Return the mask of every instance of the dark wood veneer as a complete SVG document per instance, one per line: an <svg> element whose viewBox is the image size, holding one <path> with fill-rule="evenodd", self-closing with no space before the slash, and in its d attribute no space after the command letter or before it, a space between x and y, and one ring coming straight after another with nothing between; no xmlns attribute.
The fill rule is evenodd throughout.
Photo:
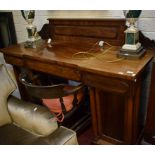
<svg viewBox="0 0 155 155"><path fill-rule="evenodd" d="M117 45L115 46L121 45L123 44L124 36L125 20L121 19L47 19L49 20L50 28L50 36L55 39L53 40L66 41L73 41L77 42L88 41L95 41L102 40L107 41L113 45Z"/></svg>

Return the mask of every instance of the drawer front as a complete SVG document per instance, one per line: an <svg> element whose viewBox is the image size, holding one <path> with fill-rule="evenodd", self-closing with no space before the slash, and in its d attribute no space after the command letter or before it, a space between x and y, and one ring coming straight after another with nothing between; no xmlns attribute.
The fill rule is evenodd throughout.
<svg viewBox="0 0 155 155"><path fill-rule="evenodd" d="M13 56L7 56L9 55L5 56L4 54L4 57L5 61L9 64L20 66L23 66L23 62L22 58L17 57Z"/></svg>
<svg viewBox="0 0 155 155"><path fill-rule="evenodd" d="M43 72L58 76L68 79L79 81L81 80L81 76L79 71L77 69L73 68L71 68L60 65L49 63L45 63L37 61L34 62L33 60L26 60L25 63L25 67L27 67L34 70Z"/></svg>
<svg viewBox="0 0 155 155"><path fill-rule="evenodd" d="M99 88L103 90L108 92L112 92L124 95L128 93L129 89L129 85L123 81L117 80L114 79L109 77L109 78L97 75L87 73L83 73L84 76L83 77L82 81L87 85L94 87Z"/></svg>

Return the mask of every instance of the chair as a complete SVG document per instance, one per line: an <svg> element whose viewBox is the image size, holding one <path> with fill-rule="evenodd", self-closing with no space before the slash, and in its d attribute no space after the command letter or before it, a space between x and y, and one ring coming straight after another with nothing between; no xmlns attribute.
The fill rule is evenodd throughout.
<svg viewBox="0 0 155 155"><path fill-rule="evenodd" d="M84 87L81 83L76 86L71 85L67 83L53 84L46 85L42 83L46 83L43 81L39 80L40 74L34 74L33 76L33 73L27 71L22 73L21 74L19 78L21 82L26 88L29 95L35 98L40 99L45 106L52 112L50 113L54 113L56 117L58 122L60 125L64 125L76 131L76 127L81 124L81 129L82 127L82 126L88 124L88 121L90 124L90 119L87 118L90 117L86 114L80 121L80 118L75 121L74 118L76 112L76 116L77 115L81 113L84 100ZM75 127L75 123L76 121L76 125ZM77 110L80 109L79 111Z"/></svg>
<svg viewBox="0 0 155 155"><path fill-rule="evenodd" d="M11 95L12 93L16 88L16 84L15 80L4 64L0 64L0 89L1 87L0 96L0 144L11 145L20 144L18 145L23 145L36 144L34 145L47 144L59 145L66 144L78 144L76 134L75 132L65 127L61 126L59 128L55 118L46 107L41 106L36 104L23 101Z"/></svg>

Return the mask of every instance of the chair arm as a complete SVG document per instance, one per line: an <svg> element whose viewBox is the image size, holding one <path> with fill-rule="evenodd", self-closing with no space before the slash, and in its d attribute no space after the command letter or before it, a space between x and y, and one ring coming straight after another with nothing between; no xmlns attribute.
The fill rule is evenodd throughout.
<svg viewBox="0 0 155 155"><path fill-rule="evenodd" d="M34 134L36 134L40 136L46 136L50 134L55 131L58 127L58 126L57 122L55 118L46 107L41 106L33 103L23 101L13 96L10 96L8 100L8 110L13 121L16 125Z"/></svg>
<svg viewBox="0 0 155 155"><path fill-rule="evenodd" d="M77 137L76 132L63 126L61 126L51 134L45 137L41 137L37 138L35 141L34 140L32 144L39 145L78 145Z"/></svg>

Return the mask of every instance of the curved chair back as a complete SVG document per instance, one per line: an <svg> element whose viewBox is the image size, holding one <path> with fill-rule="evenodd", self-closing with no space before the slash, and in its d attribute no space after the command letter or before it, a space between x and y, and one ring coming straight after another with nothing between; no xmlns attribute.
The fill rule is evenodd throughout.
<svg viewBox="0 0 155 155"><path fill-rule="evenodd" d="M30 95L31 96L42 100L42 103L49 108L50 111L55 113L58 116L62 116L61 119L57 119L60 121L58 122L62 122L64 118L64 114L68 113L75 110L82 99L84 93L82 91L84 87L81 83L77 86L72 86L68 84L41 85L41 82L39 81L35 82L38 84L33 84L36 79L37 81L38 76L36 75L29 77L29 75L25 73L21 73L19 77L20 82L25 86L27 90Z"/></svg>
<svg viewBox="0 0 155 155"><path fill-rule="evenodd" d="M36 85L32 83L28 78L26 74L25 73L21 73L23 74L20 74L19 79L21 83L25 86L28 91L28 92L31 96L36 97L40 99L44 98L48 99L59 98L70 95L70 94L74 94L74 93L76 94L79 90L83 88L83 86L84 85L80 84L77 86L71 86L67 84L48 85L46 86L40 85ZM29 81L31 82L29 82L27 81Z"/></svg>

